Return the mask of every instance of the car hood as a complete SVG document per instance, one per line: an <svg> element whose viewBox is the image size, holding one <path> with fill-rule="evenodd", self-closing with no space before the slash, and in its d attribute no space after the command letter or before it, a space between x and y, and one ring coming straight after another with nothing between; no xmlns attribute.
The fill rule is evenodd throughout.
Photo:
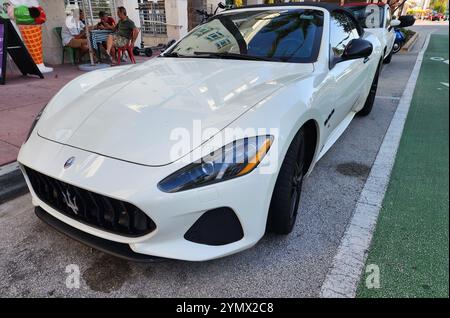
<svg viewBox="0 0 450 318"><path fill-rule="evenodd" d="M175 161L189 153L204 142L204 138L196 138L195 134L202 133L211 128L218 132L249 110L256 104L290 81L305 76L313 71L313 64L298 64L258 61L194 58L156 58L145 63L125 68L114 68L104 71L96 71L75 80L60 91L46 108L38 124L38 133L41 137L54 141L103 155L144 165L155 166L165 165ZM181 142L180 138L184 138L183 145L174 152L174 147Z"/></svg>

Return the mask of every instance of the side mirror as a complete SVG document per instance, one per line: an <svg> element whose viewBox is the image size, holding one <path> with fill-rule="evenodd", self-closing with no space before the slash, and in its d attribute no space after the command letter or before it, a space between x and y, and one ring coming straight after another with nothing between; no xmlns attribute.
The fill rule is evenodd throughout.
<svg viewBox="0 0 450 318"><path fill-rule="evenodd" d="M401 22L400 20L395 19L390 21L390 26L392 27L396 27L400 26Z"/></svg>
<svg viewBox="0 0 450 318"><path fill-rule="evenodd" d="M344 52L341 58L341 60L350 60L369 57L372 53L373 49L373 47L372 43L366 40L362 39L352 39L354 40L350 41L346 47Z"/></svg>
<svg viewBox="0 0 450 318"><path fill-rule="evenodd" d="M402 23L398 26L402 28L407 27L414 25L415 21L415 17L412 15L404 15L406 16L401 16L397 19Z"/></svg>

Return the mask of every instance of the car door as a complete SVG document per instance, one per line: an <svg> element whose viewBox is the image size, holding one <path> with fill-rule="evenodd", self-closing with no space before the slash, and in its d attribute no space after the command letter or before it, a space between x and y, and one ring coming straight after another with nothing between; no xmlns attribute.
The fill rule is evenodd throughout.
<svg viewBox="0 0 450 318"><path fill-rule="evenodd" d="M390 26L390 25L392 18L388 5L384 7L385 13L384 11L385 22L384 27L386 39L386 49L387 47L386 53L386 57L390 53L393 47L395 41L395 37L396 37L394 28Z"/></svg>
<svg viewBox="0 0 450 318"><path fill-rule="evenodd" d="M365 70L367 59L359 59L336 62L342 57L346 47L352 40L360 37L355 22L345 14L339 12L335 12L331 14L330 27L330 70L329 74L333 80L333 96L335 101L330 110L329 118L326 118L326 126L330 132L339 125L360 101L362 97L367 77Z"/></svg>

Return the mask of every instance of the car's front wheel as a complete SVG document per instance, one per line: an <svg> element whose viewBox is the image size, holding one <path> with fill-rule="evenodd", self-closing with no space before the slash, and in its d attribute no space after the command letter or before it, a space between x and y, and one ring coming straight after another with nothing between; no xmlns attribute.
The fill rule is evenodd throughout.
<svg viewBox="0 0 450 318"><path fill-rule="evenodd" d="M267 225L268 231L278 234L289 234L292 230L294 226L298 212L301 193L304 175L305 159L305 141L303 128L297 134L291 144L287 152L279 172L273 193L269 210Z"/></svg>

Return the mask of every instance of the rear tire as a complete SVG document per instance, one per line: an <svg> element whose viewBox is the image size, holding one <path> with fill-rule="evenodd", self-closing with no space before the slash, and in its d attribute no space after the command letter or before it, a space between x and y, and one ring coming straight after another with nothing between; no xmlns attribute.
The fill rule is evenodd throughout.
<svg viewBox="0 0 450 318"><path fill-rule="evenodd" d="M401 49L403 45L402 43L394 43L393 52L394 54L399 52Z"/></svg>
<svg viewBox="0 0 450 318"><path fill-rule="evenodd" d="M294 227L298 211L301 194L301 190L304 176L305 158L305 141L303 128L297 134L289 147L279 172L272 196L267 223L267 230L276 234L281 234L285 235L290 233Z"/></svg>
<svg viewBox="0 0 450 318"><path fill-rule="evenodd" d="M364 107L356 114L359 116L367 116L372 110L376 95L378 84L379 75L381 68L381 63L380 63L375 74L370 90L369 94L365 102Z"/></svg>
<svg viewBox="0 0 450 318"><path fill-rule="evenodd" d="M151 48L145 48L144 53L147 57L151 57L153 54L153 52Z"/></svg>
<svg viewBox="0 0 450 318"><path fill-rule="evenodd" d="M392 48L389 54L384 60L383 62L386 64L389 64L391 62L394 51L393 53L393 49Z"/></svg>

